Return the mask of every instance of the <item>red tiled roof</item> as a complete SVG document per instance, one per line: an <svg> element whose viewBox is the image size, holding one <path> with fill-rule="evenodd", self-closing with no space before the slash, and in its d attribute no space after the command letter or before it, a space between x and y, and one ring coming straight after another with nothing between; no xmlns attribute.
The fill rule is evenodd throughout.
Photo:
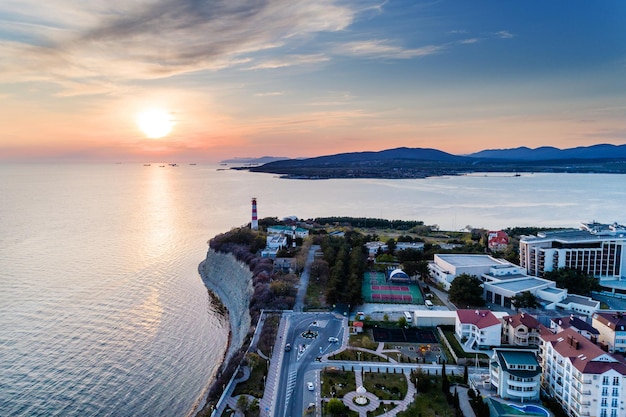
<svg viewBox="0 0 626 417"><path fill-rule="evenodd" d="M596 312L593 317L598 321L606 326L612 328L614 332L615 330L622 331L626 330L626 313L618 312L605 313L601 312Z"/></svg>
<svg viewBox="0 0 626 417"><path fill-rule="evenodd" d="M540 323L536 318L530 315L525 313L521 313L513 316L506 316L503 318L510 326L517 327L523 324L525 326L530 329L539 329Z"/></svg>
<svg viewBox="0 0 626 417"><path fill-rule="evenodd" d="M626 364L619 362L593 361L601 356L608 356L616 360L618 360L608 353L603 351L601 348L572 329L568 328L557 334L542 335L542 339L548 343L551 343L554 349L564 358L568 358L574 367L583 373L590 374L600 374L610 369L614 369L622 375L626 375Z"/></svg>
<svg viewBox="0 0 626 417"><path fill-rule="evenodd" d="M353 327L363 327L364 323L359 321L355 321L354 323L353 321Z"/></svg>
<svg viewBox="0 0 626 417"><path fill-rule="evenodd" d="M459 319L462 324L472 324L481 329L492 326L496 325L501 324L500 320L496 318L490 310L469 310L457 310L457 315Z"/></svg>

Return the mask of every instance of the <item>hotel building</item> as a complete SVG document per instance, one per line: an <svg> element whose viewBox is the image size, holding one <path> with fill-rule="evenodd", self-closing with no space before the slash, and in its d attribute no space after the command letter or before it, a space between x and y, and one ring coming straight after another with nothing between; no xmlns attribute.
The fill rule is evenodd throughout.
<svg viewBox="0 0 626 417"><path fill-rule="evenodd" d="M622 417L626 415L624 400L626 399L626 365L611 354L604 351L599 347L575 331L570 328L554 335L546 334L541 336L543 343L540 351L541 365L543 369L542 380L543 389L550 395L557 399L568 414L575 417Z"/></svg>
<svg viewBox="0 0 626 417"><path fill-rule="evenodd" d="M529 275L541 277L547 272L560 268L578 269L588 274L599 278L604 286L605 281L620 281L626 277L626 258L623 253L626 246L626 227L616 224L608 225L596 223L584 223L579 230L569 230L539 233L535 236L523 236L520 240L520 266L526 269Z"/></svg>
<svg viewBox="0 0 626 417"><path fill-rule="evenodd" d="M606 346L609 352L617 352L626 353L626 316L621 312L613 312L604 311L593 314L592 326L597 329L599 333L598 338L598 342L602 345Z"/></svg>

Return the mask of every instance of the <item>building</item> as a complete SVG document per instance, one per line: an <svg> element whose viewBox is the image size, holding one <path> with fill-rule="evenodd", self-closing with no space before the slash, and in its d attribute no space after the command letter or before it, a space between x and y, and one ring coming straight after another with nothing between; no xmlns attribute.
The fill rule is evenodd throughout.
<svg viewBox="0 0 626 417"><path fill-rule="evenodd" d="M556 282L545 279L526 275L520 267L512 266L494 266L489 272L482 275L485 301L509 308L514 308L511 299L523 292L529 292L535 296L543 309L550 310L561 309L591 316L600 306L600 302L587 297L576 295L569 295L567 289L556 288Z"/></svg>
<svg viewBox="0 0 626 417"><path fill-rule="evenodd" d="M291 226L276 225L274 226L270 226L266 229L268 234L289 236L292 238L305 238L309 236L309 230L301 227Z"/></svg>
<svg viewBox="0 0 626 417"><path fill-rule="evenodd" d="M375 242L371 241L373 242L366 242L365 245L368 252L368 256L371 258L375 257L378 253L380 250L380 252L384 252L388 250L388 247L386 243L377 241Z"/></svg>
<svg viewBox="0 0 626 417"><path fill-rule="evenodd" d="M620 312L609 312L603 311L601 312L597 312L593 315L592 326L597 329L599 333L598 338L598 342L604 346L606 346L609 352L626 352L626 313Z"/></svg>
<svg viewBox="0 0 626 417"><path fill-rule="evenodd" d="M626 248L626 227L617 224L609 225L594 223L588 223L582 225L580 230L569 230L539 233L535 236L522 236L520 240L520 265L527 270L528 274L541 277L547 272L560 268L568 268L580 270L588 274L599 278L602 285L610 285L611 281L620 281L626 278L626 259L624 255Z"/></svg>
<svg viewBox="0 0 626 417"><path fill-rule="evenodd" d="M457 314L455 324L455 333L465 350L484 349L488 349L494 346L500 346L502 323L490 310L478 310L465 309L456 311Z"/></svg>
<svg viewBox="0 0 626 417"><path fill-rule="evenodd" d="M540 338L541 334L550 331L547 327L543 326L534 316L526 313L521 313L516 315L504 317L502 327L502 343L505 344L519 346L539 346L541 342Z"/></svg>
<svg viewBox="0 0 626 417"><path fill-rule="evenodd" d="M416 250L423 251L424 247L424 243L420 242L397 242L396 247L396 251L398 251L410 249Z"/></svg>
<svg viewBox="0 0 626 417"><path fill-rule="evenodd" d="M492 251L503 252L507 247L509 243L509 238L505 231L488 231L488 249Z"/></svg>
<svg viewBox="0 0 626 417"><path fill-rule="evenodd" d="M583 319L575 316L572 314L569 316L558 318L552 318L550 321L550 329L552 333L558 333L568 328L572 329L594 343L596 343L599 335L599 331Z"/></svg>
<svg viewBox="0 0 626 417"><path fill-rule="evenodd" d="M559 333L551 335L542 335L541 364L543 370L542 377L542 387L546 392L557 400L569 415L576 417L594 416L601 417L621 417L626 415L624 401L626 397L626 365L613 355L604 351L598 346L579 334L574 329L568 328Z"/></svg>
<svg viewBox="0 0 626 417"><path fill-rule="evenodd" d="M495 267L505 267L521 269L507 261L502 259L497 259L487 255L463 254L435 254L433 262L429 263L429 269L431 277L437 282L441 284L446 291L448 291L452 282L458 275L465 274L471 275L479 277L483 274L488 272Z"/></svg>
<svg viewBox="0 0 626 417"><path fill-rule="evenodd" d="M490 362L490 379L492 386L496 389L497 393L501 398L520 402L533 401L537 401L540 399L541 377L541 368L537 359L535 350L526 350L506 348L495 348Z"/></svg>

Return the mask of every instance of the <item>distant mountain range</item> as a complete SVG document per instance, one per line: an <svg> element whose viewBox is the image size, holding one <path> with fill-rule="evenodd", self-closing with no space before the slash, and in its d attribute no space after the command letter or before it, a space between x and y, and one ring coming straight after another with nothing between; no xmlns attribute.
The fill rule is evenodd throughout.
<svg viewBox="0 0 626 417"><path fill-rule="evenodd" d="M602 144L585 147L561 149L552 147L501 149L485 150L468 155L454 155L439 150L427 148L399 148L373 152L362 152L346 153L302 159L283 159L265 163L259 166L245 168L255 172L264 172L280 174L288 178L324 179L329 178L420 178L439 175L456 175L474 172L585 172L608 173L626 173L626 145L616 145Z"/></svg>
<svg viewBox="0 0 626 417"><path fill-rule="evenodd" d="M526 147L521 147L509 149L499 149L485 150L468 155L468 157L490 159L517 160L531 161L564 160L568 160L578 159L582 160L589 159L607 159L626 158L626 145L600 144L586 147L580 147L564 149L560 149L553 147L541 147L533 149Z"/></svg>

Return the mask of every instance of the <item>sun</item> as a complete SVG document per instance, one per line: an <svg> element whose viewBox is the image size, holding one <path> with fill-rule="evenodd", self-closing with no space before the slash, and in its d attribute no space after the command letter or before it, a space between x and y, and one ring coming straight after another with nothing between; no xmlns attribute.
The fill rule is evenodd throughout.
<svg viewBox="0 0 626 417"><path fill-rule="evenodd" d="M149 138L153 138L154 139L163 137L167 135L172 131L174 124L172 116L170 113L164 110L156 109L150 109L142 112L137 115L136 120L137 125L142 132Z"/></svg>

